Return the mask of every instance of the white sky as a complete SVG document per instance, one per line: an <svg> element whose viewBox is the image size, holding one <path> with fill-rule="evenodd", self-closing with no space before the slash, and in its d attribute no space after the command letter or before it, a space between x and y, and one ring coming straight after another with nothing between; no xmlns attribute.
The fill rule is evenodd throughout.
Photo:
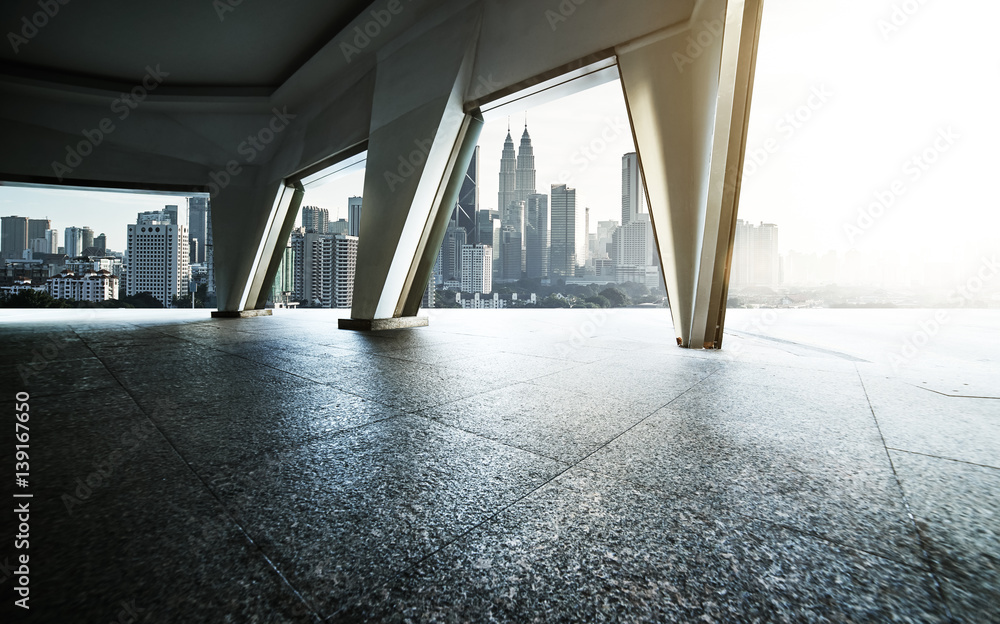
<svg viewBox="0 0 1000 624"><path fill-rule="evenodd" d="M873 195L900 180L906 190L854 244L859 248L950 254L973 243L1000 250L1000 199L994 190L1000 142L1000 49L995 32L1000 19L1000 2L987 0L842 0L834 4L815 0L766 0L748 142L748 159L771 138L776 149L762 166L746 170L740 209L741 218L779 224L782 251L845 251L852 246L843 226L857 223L858 210L874 201ZM547 193L551 183L566 182L577 188L579 208L591 207L591 232L599 220L620 218L620 163L622 154L633 149L620 84L615 82L527 112L536 158L538 191ZM167 197L25 189L0 187L0 214L52 218L56 228L90 225L96 233L107 232L111 248L123 249L125 225L138 212L175 202ZM507 123L500 121L486 125L481 138L481 203L495 209L500 156ZM346 217L347 196L363 194L363 174L353 174L307 194L306 203L330 208L331 218ZM932 145L939 131L950 129L960 137L916 182L904 169L906 161ZM778 127L779 120L806 104L812 89L824 89L833 95L793 134ZM919 4L919 10L886 39L878 26L903 4ZM618 137L584 169L580 164L581 151L607 129ZM524 119L518 115L510 124L517 145Z"/></svg>

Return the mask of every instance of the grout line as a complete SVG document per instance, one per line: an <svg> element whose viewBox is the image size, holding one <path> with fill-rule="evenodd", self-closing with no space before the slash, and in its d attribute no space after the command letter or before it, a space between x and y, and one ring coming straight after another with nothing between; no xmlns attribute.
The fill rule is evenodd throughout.
<svg viewBox="0 0 1000 624"><path fill-rule="evenodd" d="M923 534L918 525L907 495L894 463L869 395L860 368L855 366L869 409L883 445L888 461L899 490L900 495L914 532L916 535L921 548L921 554L929 569L929 573L945 614L949 622L954 620L933 558L929 555L928 540Z"/></svg>
<svg viewBox="0 0 1000 624"><path fill-rule="evenodd" d="M889 450L904 453L942 460L957 463L994 470L1000 470L1000 467L983 464L936 455L892 447L887 447Z"/></svg>
<svg viewBox="0 0 1000 624"><path fill-rule="evenodd" d="M124 385L116 374L107 367L103 360L78 333L74 331L77 336L102 364L143 415L157 431L161 437L191 473L202 485L205 490L217 503L223 512L243 536L292 592L309 610L314 620L319 621L323 620L318 611L298 590L282 572L251 536L218 495L180 452L174 444L160 427L138 402L130 390Z"/></svg>
<svg viewBox="0 0 1000 624"><path fill-rule="evenodd" d="M394 575L393 579L365 593L365 596L371 595L398 579L408 572L417 568L432 557L464 539L476 531L495 520L502 514L549 485L578 466L592 456L637 427L659 412L666 408L712 376L716 372L712 373L694 384L660 407L652 410L648 414L573 463L559 462L567 466L552 476L483 519L401 570ZM345 609L346 605L326 618L329 620ZM545 457L537 453L532 453L538 456Z"/></svg>

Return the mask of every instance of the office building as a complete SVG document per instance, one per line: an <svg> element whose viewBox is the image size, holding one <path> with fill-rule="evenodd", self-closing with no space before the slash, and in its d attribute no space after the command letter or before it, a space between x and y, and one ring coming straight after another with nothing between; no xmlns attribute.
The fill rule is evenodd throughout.
<svg viewBox="0 0 1000 624"><path fill-rule="evenodd" d="M175 206L173 210L139 213L136 224L127 225L126 272L126 295L131 296L141 293L149 293L167 307L171 307L174 298L187 295L190 273L187 226L174 224L171 219L179 217Z"/></svg>
<svg viewBox="0 0 1000 624"><path fill-rule="evenodd" d="M487 294L492 292L492 250L489 246L481 245L462 245L462 260L461 291L465 293L474 293Z"/></svg>
<svg viewBox="0 0 1000 624"><path fill-rule="evenodd" d="M472 158L464 178L456 207L458 222L458 226L466 231L468 241L474 241L476 234L476 225L479 209L479 160L480 148L477 144L473 152Z"/></svg>
<svg viewBox="0 0 1000 624"><path fill-rule="evenodd" d="M350 231L349 226L349 222L345 219L340 219L336 221L331 221L329 224L328 232L332 234L342 234L349 235Z"/></svg>
<svg viewBox="0 0 1000 624"><path fill-rule="evenodd" d="M29 241L33 239L44 238L45 232L51 228L51 221L48 219L32 219L28 218L28 237Z"/></svg>
<svg viewBox="0 0 1000 624"><path fill-rule="evenodd" d="M329 209L312 206L306 206L302 208L301 219L301 225L308 232L313 232L323 234L329 233Z"/></svg>
<svg viewBox="0 0 1000 624"><path fill-rule="evenodd" d="M20 259L29 245L28 230L28 225L29 219L25 217L12 216L4 217L0 221L0 228L2 228L2 232L0 232L0 255L5 259Z"/></svg>
<svg viewBox="0 0 1000 624"><path fill-rule="evenodd" d="M197 251L195 251L195 245L191 244L191 263L206 263L206 245L209 226L209 200L208 196L201 195L187 198L189 229L189 241L198 240Z"/></svg>
<svg viewBox="0 0 1000 624"><path fill-rule="evenodd" d="M576 273L576 232L577 228L576 217L576 189L570 188L566 185L551 185L551 248L550 273L552 277L573 277Z"/></svg>
<svg viewBox="0 0 1000 624"><path fill-rule="evenodd" d="M731 277L732 287L758 286L763 287L775 287L781 283L778 244L778 225L763 223L756 226L739 218L736 228Z"/></svg>
<svg viewBox="0 0 1000 624"><path fill-rule="evenodd" d="M549 275L550 252L549 225L548 196L543 194L530 194L526 200L526 214L525 273L528 278L543 278Z"/></svg>
<svg viewBox="0 0 1000 624"><path fill-rule="evenodd" d="M64 231L63 243L66 255L71 258L81 256L84 249L84 237L83 228L75 227L67 227Z"/></svg>
<svg viewBox="0 0 1000 624"><path fill-rule="evenodd" d="M361 221L362 215L363 197L350 197L348 200L348 235L355 237L360 237Z"/></svg>
<svg viewBox="0 0 1000 624"><path fill-rule="evenodd" d="M101 233L101 234L95 237L93 243L93 247L96 249L101 250L101 255L105 255L107 252L107 237L105 233Z"/></svg>
<svg viewBox="0 0 1000 624"><path fill-rule="evenodd" d="M523 275L521 258L523 257L520 251L523 247L522 237L519 229L513 226L505 225L501 229L500 233L501 247L501 279L506 282L514 282L521 279Z"/></svg>
<svg viewBox="0 0 1000 624"><path fill-rule="evenodd" d="M324 234L300 230L293 234L291 242L292 256L292 264L295 268L292 284L293 299L304 301L312 307L335 308L350 307L353 300L353 289L357 258L357 237L339 234Z"/></svg>
<svg viewBox="0 0 1000 624"><path fill-rule="evenodd" d="M635 220L639 214L648 214L648 208L646 202L646 196L637 154L634 152L625 154L622 158L622 218L621 225L624 226Z"/></svg>

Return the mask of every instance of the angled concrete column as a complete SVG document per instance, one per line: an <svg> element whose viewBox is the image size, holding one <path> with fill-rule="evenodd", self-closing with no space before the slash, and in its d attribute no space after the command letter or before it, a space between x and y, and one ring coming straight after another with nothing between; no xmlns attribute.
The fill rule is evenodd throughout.
<svg viewBox="0 0 1000 624"><path fill-rule="evenodd" d="M219 312L214 316L227 317L245 315L264 308L270 284L273 280L280 254L290 233L303 196L301 188L289 188L281 182L265 186L233 186L223 189L211 199L216 286Z"/></svg>
<svg viewBox="0 0 1000 624"><path fill-rule="evenodd" d="M401 321L385 324L386 320L414 316L441 240L446 220L441 217L457 199L461 177L467 167L482 124L478 115L464 113L464 95L470 82L474 45L478 30L477 7L416 36L378 60L351 322L341 323L344 328L400 327Z"/></svg>
<svg viewBox="0 0 1000 624"><path fill-rule="evenodd" d="M651 219L664 272L678 344L690 348L721 348L728 286L762 6L762 0L704 0L688 24L650 35L616 50L624 90L649 201Z"/></svg>

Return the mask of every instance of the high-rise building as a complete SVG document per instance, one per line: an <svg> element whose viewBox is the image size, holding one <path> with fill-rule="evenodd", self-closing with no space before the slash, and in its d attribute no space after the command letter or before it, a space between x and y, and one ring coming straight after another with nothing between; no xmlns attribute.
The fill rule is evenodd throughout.
<svg viewBox="0 0 1000 624"><path fill-rule="evenodd" d="M526 123L521 139L517 157L516 170L515 197L516 201L526 201L528 196L536 193L536 175L535 160L532 143Z"/></svg>
<svg viewBox="0 0 1000 624"><path fill-rule="evenodd" d="M476 234L476 224L479 208L479 161L480 147L476 146L473 153L472 159L466 173L460 192L456 208L458 220L458 226L463 228L466 232L468 241L474 241Z"/></svg>
<svg viewBox="0 0 1000 624"><path fill-rule="evenodd" d="M64 231L64 243L66 255L71 258L78 257L83 253L84 247L84 241L83 228L75 227L67 227Z"/></svg>
<svg viewBox="0 0 1000 624"><path fill-rule="evenodd" d="M299 229L292 236L293 265L296 271L293 280L293 298L306 301L312 306L330 308L348 308L352 306L354 279L356 267L358 238L346 235L323 234Z"/></svg>
<svg viewBox="0 0 1000 624"><path fill-rule="evenodd" d="M477 234L474 240L478 244L488 245L494 250L493 257L494 266L493 271L494 280L501 279L500 255L499 250L501 243L501 238L500 234L502 222L500 218L500 212L491 210L480 210L477 220Z"/></svg>
<svg viewBox="0 0 1000 624"><path fill-rule="evenodd" d="M302 226L308 232L313 232L323 234L329 233L329 210L313 206L304 206L301 213Z"/></svg>
<svg viewBox="0 0 1000 624"><path fill-rule="evenodd" d="M348 200L348 221L349 235L355 237L359 237L360 233L362 213L363 201L363 197L350 197Z"/></svg>
<svg viewBox="0 0 1000 624"><path fill-rule="evenodd" d="M50 229L45 231L45 238L49 251L46 253L59 253L59 232L55 229Z"/></svg>
<svg viewBox="0 0 1000 624"><path fill-rule="evenodd" d="M461 287L462 292L486 294L492 292L492 250L489 246L481 245L462 245L462 264Z"/></svg>
<svg viewBox="0 0 1000 624"><path fill-rule="evenodd" d="M159 213L140 213L136 223L127 226L126 262L127 266L126 295L131 296L141 293L150 293L166 307L172 305L174 297L187 295L190 273L187 225L174 224L170 218L178 218L177 211L164 210Z"/></svg>
<svg viewBox="0 0 1000 624"><path fill-rule="evenodd" d="M269 300L277 305L287 305L291 299L295 284L294 279L294 272L295 268L294 255L290 237L283 252L275 278L272 284Z"/></svg>
<svg viewBox="0 0 1000 624"><path fill-rule="evenodd" d="M28 219L28 240L44 238L46 230L51 229L51 221L48 219Z"/></svg>
<svg viewBox="0 0 1000 624"><path fill-rule="evenodd" d="M508 225L504 225L501 230L500 234L501 244L501 269L502 279L507 282L516 281L523 277L520 251L523 247L522 238L519 229Z"/></svg>
<svg viewBox="0 0 1000 624"><path fill-rule="evenodd" d="M778 225L761 223L758 227L739 218L737 222L731 274L731 283L733 287L755 286L774 287L781 283L778 247Z"/></svg>
<svg viewBox="0 0 1000 624"><path fill-rule="evenodd" d="M343 235L334 235L334 302L333 307L343 309L352 307L357 258L358 242L358 237Z"/></svg>
<svg viewBox="0 0 1000 624"><path fill-rule="evenodd" d="M509 225L506 221L506 212L511 202L516 201L517 175L517 158L512 138L509 129L502 152L499 178L498 209L501 213L501 218L505 225Z"/></svg>
<svg viewBox="0 0 1000 624"><path fill-rule="evenodd" d="M205 263L207 271L207 293L212 294L216 293L214 263L214 255L211 207L210 198L206 198L206 237L204 245Z"/></svg>
<svg viewBox="0 0 1000 624"><path fill-rule="evenodd" d="M176 205L166 205L163 210L169 217L172 224L183 227L187 230L189 227L187 204L183 207Z"/></svg>
<svg viewBox="0 0 1000 624"><path fill-rule="evenodd" d="M349 222L345 219L340 219L336 221L331 221L329 225L329 233L334 234L344 234L349 235L350 230L349 227Z"/></svg>
<svg viewBox="0 0 1000 624"><path fill-rule="evenodd" d="M197 252L194 251L195 246L191 245L192 251L191 262L196 263L206 263L206 245L208 229L209 210L208 205L209 198L205 196L196 196L187 198L189 226L189 240L198 240Z"/></svg>
<svg viewBox="0 0 1000 624"><path fill-rule="evenodd" d="M105 254L107 250L107 238L105 233L101 233L100 235L95 237L93 243L94 248L104 251Z"/></svg>
<svg viewBox="0 0 1000 624"><path fill-rule="evenodd" d="M29 245L28 230L28 224L29 220L27 217L11 216L0 218L0 228L2 228L2 233L0 233L0 254L5 259L20 259Z"/></svg>
<svg viewBox="0 0 1000 624"><path fill-rule="evenodd" d="M551 185L551 248L550 275L554 277L574 277L576 270L576 190L563 185Z"/></svg>
<svg viewBox="0 0 1000 624"><path fill-rule="evenodd" d="M441 276L444 281L460 281L462 277L462 264L463 258L462 249L468 242L466 230L458 225L458 207L449 223L439 255L441 262Z"/></svg>
<svg viewBox="0 0 1000 624"><path fill-rule="evenodd" d="M89 226L85 226L81 228L82 240L82 250L92 249L94 246L94 239L95 237L94 232ZM81 255L85 252L81 251Z"/></svg>
<svg viewBox="0 0 1000 624"><path fill-rule="evenodd" d="M648 214L648 208L646 204L646 197L637 154L634 152L625 154L622 158L622 221L620 225L624 226L635 220L639 214Z"/></svg>
<svg viewBox="0 0 1000 624"><path fill-rule="evenodd" d="M532 194L527 197L526 204L526 265L525 270L527 278L543 278L549 275L550 252L548 196L541 194Z"/></svg>

